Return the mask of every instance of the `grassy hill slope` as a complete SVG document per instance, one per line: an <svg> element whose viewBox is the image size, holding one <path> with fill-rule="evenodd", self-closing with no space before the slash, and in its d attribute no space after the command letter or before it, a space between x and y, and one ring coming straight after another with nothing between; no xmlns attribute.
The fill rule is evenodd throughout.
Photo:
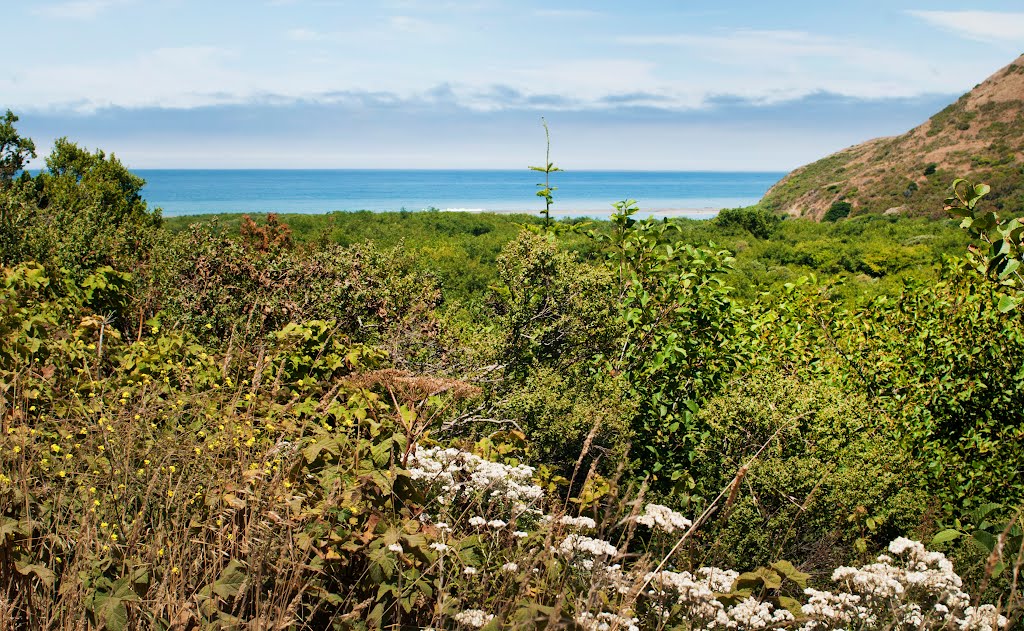
<svg viewBox="0 0 1024 631"><path fill-rule="evenodd" d="M853 215L875 212L897 213L918 216L943 216L942 201L952 180L958 176L986 182L992 185L991 203L997 208L1015 210L1024 205L1024 60L1023 56L999 71L919 126L900 136L875 139L852 147L795 170L768 191L762 202L768 208L794 216L802 216L820 220L836 202L849 202Z"/></svg>

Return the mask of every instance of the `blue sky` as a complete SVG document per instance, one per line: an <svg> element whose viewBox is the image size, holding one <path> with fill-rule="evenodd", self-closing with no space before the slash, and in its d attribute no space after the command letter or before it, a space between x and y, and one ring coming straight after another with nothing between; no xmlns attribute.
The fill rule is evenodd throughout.
<svg viewBox="0 0 1024 631"><path fill-rule="evenodd" d="M20 130L34 137L43 153L57 135L111 151L135 168L520 168L543 160L542 115L551 126L554 161L570 169L786 170L868 138L904 132L1024 52L1024 12L1019 1L907 2L903 0L843 2L686 1L586 2L391 0L375 2L336 0L37 0L5 7L5 48L19 57L0 69L0 109L9 107L21 116Z"/></svg>

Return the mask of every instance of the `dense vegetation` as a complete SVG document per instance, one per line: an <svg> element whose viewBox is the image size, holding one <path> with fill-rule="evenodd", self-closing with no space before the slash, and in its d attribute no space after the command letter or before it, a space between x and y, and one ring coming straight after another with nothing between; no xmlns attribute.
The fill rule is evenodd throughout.
<svg viewBox="0 0 1024 631"><path fill-rule="evenodd" d="M1023 227L985 212L981 187L952 200L972 234L944 223L866 215L823 224L779 219L760 208L731 210L710 221L634 221L635 206L623 201L610 222L543 222L527 217L417 213L164 220L140 198L142 182L113 157L60 140L37 177L6 168L0 178L0 628L473 628L478 627L991 629L1020 619L1021 507L1024 502L1024 342L1016 281ZM16 135L10 115L0 136L0 164L20 165L35 148ZM961 261L970 237L989 247Z"/></svg>

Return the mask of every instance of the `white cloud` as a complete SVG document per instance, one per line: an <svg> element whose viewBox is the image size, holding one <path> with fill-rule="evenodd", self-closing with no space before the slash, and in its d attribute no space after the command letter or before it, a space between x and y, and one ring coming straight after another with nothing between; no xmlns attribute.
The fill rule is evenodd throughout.
<svg viewBox="0 0 1024 631"><path fill-rule="evenodd" d="M325 38L324 34L310 29L302 28L295 28L287 31L285 35L287 39L294 41L305 42L319 41Z"/></svg>
<svg viewBox="0 0 1024 631"><path fill-rule="evenodd" d="M965 38L982 41L1016 44L1024 44L1024 12L1001 12L966 10L962 11L940 11L912 10L907 13L932 25L943 29Z"/></svg>
<svg viewBox="0 0 1024 631"><path fill-rule="evenodd" d="M228 62L237 57L231 51L211 46L193 46L151 50L134 58L100 64L75 63L46 65L16 71L8 87L0 78L0 92L8 91L27 106L72 107L80 111L90 111L107 106L139 107L146 106L185 107L226 102L236 102L246 94L253 94L254 88L244 78L230 71Z"/></svg>
<svg viewBox="0 0 1024 631"><path fill-rule="evenodd" d="M582 9L539 9L532 12L534 16L545 18L587 19L603 15L597 11Z"/></svg>
<svg viewBox="0 0 1024 631"><path fill-rule="evenodd" d="M695 35L689 34L622 36L616 41L627 46L643 48L657 47L679 49L685 62L701 74L693 77L705 94L732 94L768 103L789 100L822 91L860 98L910 97L928 93L948 93L966 87L939 82L945 80L936 73L931 61L912 53L868 44L860 41L831 37L800 31L739 29ZM990 69L972 67L964 62L945 65L948 70L963 73L955 76L984 77Z"/></svg>
<svg viewBox="0 0 1024 631"><path fill-rule="evenodd" d="M414 36L426 40L437 41L442 40L451 34L451 28L443 24L422 18L406 15L395 15L388 18L387 24L392 32L400 36Z"/></svg>
<svg viewBox="0 0 1024 631"><path fill-rule="evenodd" d="M126 0L70 0L36 8L34 12L49 17L71 19L92 19L102 12L120 5L127 4Z"/></svg>

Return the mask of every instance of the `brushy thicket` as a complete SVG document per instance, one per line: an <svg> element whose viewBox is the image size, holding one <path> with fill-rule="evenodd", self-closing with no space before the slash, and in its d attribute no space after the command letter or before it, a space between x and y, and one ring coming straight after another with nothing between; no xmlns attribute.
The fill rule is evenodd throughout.
<svg viewBox="0 0 1024 631"><path fill-rule="evenodd" d="M1021 506L1024 499L1020 313L1006 304L1019 290L951 262L940 283L914 284L856 303L839 278L797 280L761 294L737 289L734 251L695 244L693 224L633 221L635 206L622 202L607 225L525 225L469 285L451 284L426 243L299 240L285 221L243 222L237 232L204 222L171 233L139 197L140 182L112 157L59 141L47 175L0 179L0 629L311 629L539 627L598 629L991 629L1020 622ZM776 236L811 229L749 209L698 229L752 242L748 250L803 247ZM862 225L838 223L853 242Z"/></svg>

